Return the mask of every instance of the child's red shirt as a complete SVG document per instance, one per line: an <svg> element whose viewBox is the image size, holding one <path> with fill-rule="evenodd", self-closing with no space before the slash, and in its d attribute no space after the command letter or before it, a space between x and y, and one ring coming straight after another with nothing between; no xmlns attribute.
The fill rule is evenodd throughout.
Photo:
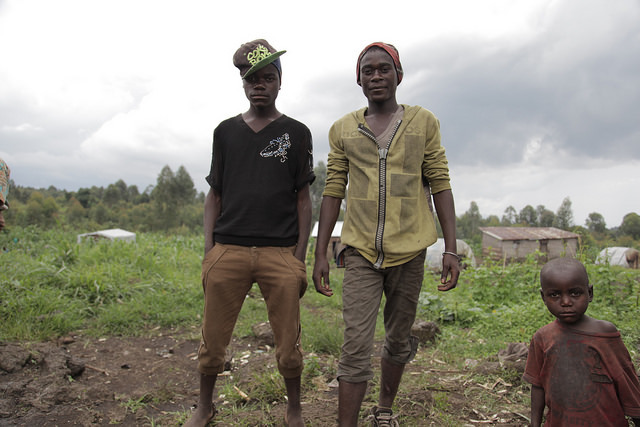
<svg viewBox="0 0 640 427"><path fill-rule="evenodd" d="M640 417L640 383L629 354L618 331L611 333L590 333L574 330L556 320L538 330L531 341L525 372L523 378L533 385L543 388L545 392L545 403L549 410L546 417L545 426L628 426L625 416Z"/></svg>

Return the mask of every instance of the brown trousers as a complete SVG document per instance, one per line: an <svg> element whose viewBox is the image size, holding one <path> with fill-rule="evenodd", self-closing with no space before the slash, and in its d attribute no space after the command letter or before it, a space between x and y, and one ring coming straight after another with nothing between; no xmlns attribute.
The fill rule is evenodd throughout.
<svg viewBox="0 0 640 427"><path fill-rule="evenodd" d="M300 343L301 334L299 300L307 287L306 269L304 264L293 255L295 247L248 247L216 243L214 247L205 255L202 268L202 279L205 301L202 338L198 354L198 370L207 376L223 372L225 353L243 303L254 282L257 282L267 307L269 321L274 334L278 370L284 378L294 378L301 375L303 367L303 359Z"/></svg>
<svg viewBox="0 0 640 427"><path fill-rule="evenodd" d="M356 383L371 380L374 376L371 364L371 360L377 317L383 293L386 299L383 311L385 332L385 341L381 356L398 364L406 364L414 358L417 350L417 339L411 336L411 328L415 319L424 274L425 250L407 263L381 270L375 269L371 263L359 254L355 248L346 248L345 253L345 271L343 283L343 317L345 325L344 340L338 367L337 377L348 382Z"/></svg>

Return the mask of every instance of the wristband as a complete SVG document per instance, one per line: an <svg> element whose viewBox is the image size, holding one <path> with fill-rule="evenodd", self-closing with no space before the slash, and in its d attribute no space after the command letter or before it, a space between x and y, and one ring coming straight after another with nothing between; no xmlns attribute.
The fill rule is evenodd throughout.
<svg viewBox="0 0 640 427"><path fill-rule="evenodd" d="M447 251L444 251L442 254L443 258L445 254L451 255L455 257L460 261L460 256L455 253Z"/></svg>

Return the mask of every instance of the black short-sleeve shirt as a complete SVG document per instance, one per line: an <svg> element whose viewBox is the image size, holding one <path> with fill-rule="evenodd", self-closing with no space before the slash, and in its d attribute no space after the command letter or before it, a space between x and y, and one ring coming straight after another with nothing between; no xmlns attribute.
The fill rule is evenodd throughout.
<svg viewBox="0 0 640 427"><path fill-rule="evenodd" d="M285 115L278 118L258 132L254 132L239 115L220 123L214 132L211 168L206 180L221 196L221 212L215 224L214 239L218 243L248 246L289 246L296 244L298 236L297 190L314 181L311 134L307 126Z"/></svg>

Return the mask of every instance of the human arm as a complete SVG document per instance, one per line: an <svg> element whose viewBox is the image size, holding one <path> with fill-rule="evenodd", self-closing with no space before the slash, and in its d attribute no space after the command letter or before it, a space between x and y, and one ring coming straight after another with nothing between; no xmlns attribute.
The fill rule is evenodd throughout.
<svg viewBox="0 0 640 427"><path fill-rule="evenodd" d="M433 198L436 211L443 233L445 245L444 251L448 253L443 254L443 265L441 277L441 283L437 288L441 291L446 291L456 287L460 271L458 257L451 254L457 254L456 233L456 222L454 202L453 196L451 190L447 189L434 194Z"/></svg>
<svg viewBox="0 0 640 427"><path fill-rule="evenodd" d="M211 249L212 249L215 244L213 234L215 227L216 220L220 216L221 208L221 195L211 187L205 199L204 209L203 224L205 239L205 254Z"/></svg>
<svg viewBox="0 0 640 427"><path fill-rule="evenodd" d="M326 296L332 296L334 291L330 288L329 275L329 265L326 254L332 231L339 215L342 199L325 195L322 200L320 211L317 241L315 251L315 263L312 276L315 287L318 292Z"/></svg>
<svg viewBox="0 0 640 427"><path fill-rule="evenodd" d="M310 193L310 187L308 183L297 191L297 204L298 226L298 240L294 256L304 263L306 262L306 253L308 241L311 229L311 223L312 211Z"/></svg>
<svg viewBox="0 0 640 427"><path fill-rule="evenodd" d="M545 404L545 393L543 388L538 386L532 385L531 388L531 427L540 427L542 420Z"/></svg>

